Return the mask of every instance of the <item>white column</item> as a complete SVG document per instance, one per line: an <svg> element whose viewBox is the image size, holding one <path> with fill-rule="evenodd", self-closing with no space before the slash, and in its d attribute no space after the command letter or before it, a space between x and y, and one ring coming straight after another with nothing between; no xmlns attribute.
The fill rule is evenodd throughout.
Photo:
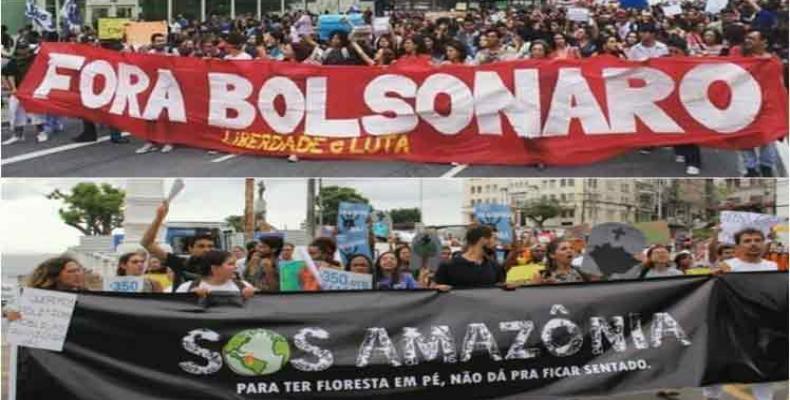
<svg viewBox="0 0 790 400"><path fill-rule="evenodd" d="M124 200L124 220L123 224L124 234L124 239L122 243L118 248L118 253L133 251L141 247L139 243L148 226L152 221L158 207L164 198L164 179L129 179L126 183L126 196ZM158 234L157 240L163 241L164 228Z"/></svg>
<svg viewBox="0 0 790 400"><path fill-rule="evenodd" d="M285 0L281 0L281 15L284 15L285 11Z"/></svg>
<svg viewBox="0 0 790 400"><path fill-rule="evenodd" d="M234 19L235 19L235 0L230 0L230 8L231 18Z"/></svg>
<svg viewBox="0 0 790 400"><path fill-rule="evenodd" d="M205 21L206 19L206 0L201 0L201 21Z"/></svg>
<svg viewBox="0 0 790 400"><path fill-rule="evenodd" d="M258 21L260 21L262 17L262 11L261 0L257 0L256 8L256 12Z"/></svg>
<svg viewBox="0 0 790 400"><path fill-rule="evenodd" d="M174 0L167 0L167 26L168 24L168 27L173 19L172 11L173 13L172 1Z"/></svg>

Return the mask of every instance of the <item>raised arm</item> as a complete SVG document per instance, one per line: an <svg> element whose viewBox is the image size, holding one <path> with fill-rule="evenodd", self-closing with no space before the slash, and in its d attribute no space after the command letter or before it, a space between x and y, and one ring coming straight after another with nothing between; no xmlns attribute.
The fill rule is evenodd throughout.
<svg viewBox="0 0 790 400"><path fill-rule="evenodd" d="M140 244L153 256L163 260L167 259L167 252L156 243L156 235L168 213L169 209L169 205L167 201L163 201L161 205L157 208L156 215L154 219L145 232L141 240Z"/></svg>
<svg viewBox="0 0 790 400"><path fill-rule="evenodd" d="M375 65L375 61L368 56L362 48L356 41L352 41L351 44L352 47L359 56L367 65L371 66Z"/></svg>

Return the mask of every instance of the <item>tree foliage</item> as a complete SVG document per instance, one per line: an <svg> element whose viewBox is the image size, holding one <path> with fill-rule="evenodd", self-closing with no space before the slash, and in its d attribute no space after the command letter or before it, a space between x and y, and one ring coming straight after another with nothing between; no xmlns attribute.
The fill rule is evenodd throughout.
<svg viewBox="0 0 790 400"><path fill-rule="evenodd" d="M538 199L528 202L521 210L525 217L531 220L536 224L538 228L542 228L545 221L557 217L564 211L564 208L555 201L548 199Z"/></svg>
<svg viewBox="0 0 790 400"><path fill-rule="evenodd" d="M57 189L45 196L49 199L61 200L66 207L59 209L59 214L64 223L75 228L85 235L111 235L113 229L121 227L123 222L123 207L125 196L125 192L106 183L100 184L89 182L81 182L72 187L71 191L65 193Z"/></svg>
<svg viewBox="0 0 790 400"><path fill-rule="evenodd" d="M236 232L244 232L244 220L243 216L237 215L232 215L225 218L225 222Z"/></svg>
<svg viewBox="0 0 790 400"><path fill-rule="evenodd" d="M418 208L404 208L400 209L394 209L389 211L393 224L402 224L415 223L422 222L421 214L421 210Z"/></svg>
<svg viewBox="0 0 790 400"><path fill-rule="evenodd" d="M326 186L321 188L319 197L316 201L316 205L322 205L320 212L323 218L324 225L336 225L338 216L338 207L341 202L349 202L369 204L369 200L359 193L356 189L352 188L336 186Z"/></svg>

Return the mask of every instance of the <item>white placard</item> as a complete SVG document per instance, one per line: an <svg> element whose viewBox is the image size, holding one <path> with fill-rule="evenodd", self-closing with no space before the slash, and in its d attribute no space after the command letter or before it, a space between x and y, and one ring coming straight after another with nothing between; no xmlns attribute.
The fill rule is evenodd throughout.
<svg viewBox="0 0 790 400"><path fill-rule="evenodd" d="M22 319L10 322L7 339L8 343L21 346L62 352L64 342L66 337L77 298L76 294L37 289L25 288L19 299L19 311Z"/></svg>
<svg viewBox="0 0 790 400"><path fill-rule="evenodd" d="M772 227L781 223L783 218L773 215L749 212L727 211L721 211L720 220L721 229L717 240L722 243L735 244L734 234L743 229L748 228L752 228L759 229L767 237L770 232Z"/></svg>
<svg viewBox="0 0 790 400"><path fill-rule="evenodd" d="M376 17L372 22L373 31L374 35L379 36L389 34L391 30L390 17Z"/></svg>
<svg viewBox="0 0 790 400"><path fill-rule="evenodd" d="M322 285L322 290L359 290L372 289L372 275L368 274L363 274L329 268L319 268L319 273L321 277Z"/></svg>
<svg viewBox="0 0 790 400"><path fill-rule="evenodd" d="M182 191L185 185L182 179L181 180L180 178L175 180L168 196L166 201L169 203Z"/></svg>
<svg viewBox="0 0 790 400"><path fill-rule="evenodd" d="M138 293L143 291L143 277L137 276L118 276L114 277L103 278L103 287L104 291L112 292L131 293Z"/></svg>
<svg viewBox="0 0 790 400"><path fill-rule="evenodd" d="M589 21L589 11L587 8L579 7L570 7L567 11L567 18L572 21L581 22L585 22Z"/></svg>
<svg viewBox="0 0 790 400"><path fill-rule="evenodd" d="M683 11L680 4L678 3L674 3L663 6L662 5L662 10L665 16L669 17L682 14L684 12Z"/></svg>

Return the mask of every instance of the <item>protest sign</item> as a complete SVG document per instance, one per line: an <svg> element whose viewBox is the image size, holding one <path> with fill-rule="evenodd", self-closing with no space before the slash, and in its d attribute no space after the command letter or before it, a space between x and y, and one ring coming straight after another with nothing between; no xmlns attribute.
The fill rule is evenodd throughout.
<svg viewBox="0 0 790 400"><path fill-rule="evenodd" d="M767 237L774 226L780 224L784 218L774 215L749 212L731 211L722 211L720 215L720 230L718 240L720 243L735 244L734 234L743 229L748 228L754 228L760 230Z"/></svg>
<svg viewBox="0 0 790 400"><path fill-rule="evenodd" d="M348 265L350 256L359 254L364 255L371 259L372 257L369 240L367 232L361 231L347 231L349 232L338 234L336 237L337 249L341 256L344 265Z"/></svg>
<svg viewBox="0 0 790 400"><path fill-rule="evenodd" d="M344 15L338 14L324 14L319 16L318 21L318 29L320 41L328 41L331 34L337 31L348 33L351 33L353 27L365 24L363 15L358 13Z"/></svg>
<svg viewBox="0 0 790 400"><path fill-rule="evenodd" d="M670 17L677 15L681 15L683 12L681 5L678 3L671 3L669 4L661 7L663 12L665 16Z"/></svg>
<svg viewBox="0 0 790 400"><path fill-rule="evenodd" d="M340 270L329 268L318 268L322 284L322 290L370 290L373 288L372 283L372 274L363 274Z"/></svg>
<svg viewBox="0 0 790 400"><path fill-rule="evenodd" d="M125 31L125 25L131 21L129 18L98 18L98 37L100 40L117 39L122 39Z"/></svg>
<svg viewBox="0 0 790 400"><path fill-rule="evenodd" d="M508 205L500 204L477 204L474 208L475 217L478 223L491 226L497 230L497 237L501 243L506 244L512 243L513 239L513 235L511 222L512 212Z"/></svg>
<svg viewBox="0 0 790 400"><path fill-rule="evenodd" d="M367 233L367 222L370 212L370 208L369 204L359 203L341 202L338 207L337 230L339 234L350 232L363 232Z"/></svg>
<svg viewBox="0 0 790 400"><path fill-rule="evenodd" d="M372 22L372 27L374 35L379 36L389 34L391 31L390 17L375 17Z"/></svg>
<svg viewBox="0 0 790 400"><path fill-rule="evenodd" d="M296 292L305 290L310 283L304 279L311 274L304 274L307 268L304 261L282 261L278 263L280 283L280 291L285 292Z"/></svg>
<svg viewBox="0 0 790 400"><path fill-rule="evenodd" d="M114 276L112 277L105 277L103 280L103 287L104 291L112 292L133 293L138 293L143 291L143 277L139 276Z"/></svg>
<svg viewBox="0 0 790 400"><path fill-rule="evenodd" d="M9 323L6 339L10 344L61 352L69 329L74 308L77 298L76 294L29 288L25 288L18 300L19 312L22 318Z"/></svg>
<svg viewBox="0 0 790 400"><path fill-rule="evenodd" d="M668 245L671 241L671 236L669 227L667 221L662 220L660 221L655 221L636 223L634 226L644 234L648 245L657 244Z"/></svg>
<svg viewBox="0 0 790 400"><path fill-rule="evenodd" d="M705 9L705 14L717 14L721 12L728 4L729 0L706 0Z"/></svg>
<svg viewBox="0 0 790 400"><path fill-rule="evenodd" d="M647 246L646 238L642 232L630 225L619 223L605 223L593 227L588 240L586 252L583 258L582 269L591 274L608 276L614 274L624 274L640 263L634 256L642 252Z"/></svg>
<svg viewBox="0 0 790 400"><path fill-rule="evenodd" d="M151 42L151 36L156 33L167 35L168 33L168 27L166 21L149 21L145 22L128 22L125 26L126 43L137 46L149 45Z"/></svg>
<svg viewBox="0 0 790 400"><path fill-rule="evenodd" d="M375 237L387 239L391 230L392 220L389 214L383 211L376 211L371 214L372 225L372 231Z"/></svg>
<svg viewBox="0 0 790 400"><path fill-rule="evenodd" d="M525 284L531 282L534 278L536 274L545 269L544 265L532 263L534 264L516 265L508 270L506 278L506 283L515 284Z"/></svg>
<svg viewBox="0 0 790 400"><path fill-rule="evenodd" d="M585 22L589 21L590 15L589 9L582 7L570 7L567 11L567 18L572 21L581 22Z"/></svg>
<svg viewBox="0 0 790 400"><path fill-rule="evenodd" d="M409 265L412 270L418 270L423 267L428 268L432 271L436 271L440 263L440 259L442 244L434 230L420 232L414 236L411 245L411 260Z"/></svg>
<svg viewBox="0 0 790 400"><path fill-rule="evenodd" d="M22 348L17 389L19 399L119 399L123 393L174 394L168 397L205 400L234 399L396 398L400 399L537 398L614 398L633 391L651 392L670 387L700 387L735 381L745 384L786 380L788 375L788 273L762 273L532 287L505 293L499 288L456 290L440 294L433 291L358 291L270 294L254 296L242 305L221 303L207 307L196 302L192 293L156 296L80 293L63 353ZM128 329L153 320L168 322L157 329Z"/></svg>
<svg viewBox="0 0 790 400"><path fill-rule="evenodd" d="M598 161L640 148L693 144L731 149L757 147L786 136L788 129L788 96L784 86L774 84L782 79L782 63L776 58L683 58L682 63L672 58L657 58L638 63L606 57L548 63L538 60L525 60L474 67L465 66L440 68L403 60L385 69L356 66L293 65L266 60L236 62L116 52L79 44L45 42L16 94L29 112L82 118L119 128L145 140L208 148L225 152L281 156L295 155L312 159L366 159L448 163L463 159L467 164L552 165L580 165ZM631 88L632 81L663 82ZM69 56L80 56L75 64L62 63ZM387 93L401 93L396 100Z"/></svg>

